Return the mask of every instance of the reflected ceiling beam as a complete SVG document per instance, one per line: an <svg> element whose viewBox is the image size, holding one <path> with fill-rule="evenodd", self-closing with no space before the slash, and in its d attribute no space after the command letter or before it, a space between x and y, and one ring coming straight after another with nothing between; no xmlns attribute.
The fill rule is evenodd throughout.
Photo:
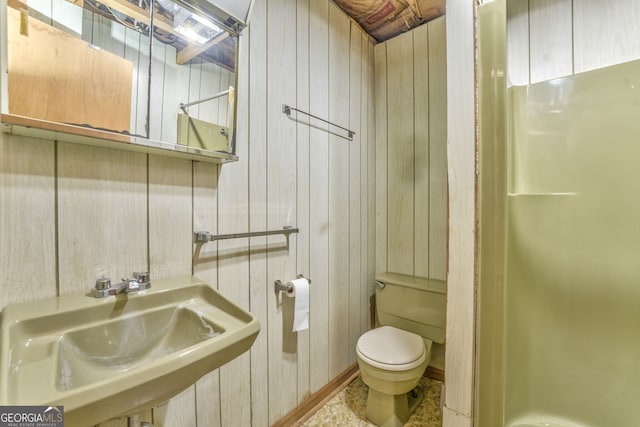
<svg viewBox="0 0 640 427"><path fill-rule="evenodd" d="M206 43L201 45L192 43L181 49L177 51L176 63L180 65L185 64L193 58L197 56L226 39L230 34L226 32L223 32L218 36Z"/></svg>
<svg viewBox="0 0 640 427"><path fill-rule="evenodd" d="M150 23L149 14L148 10L139 7L125 0L97 0L101 3L147 25ZM173 23L168 21L162 16L157 13L154 13L154 26L164 31L172 34L178 37L183 38L173 29Z"/></svg>
<svg viewBox="0 0 640 427"><path fill-rule="evenodd" d="M186 39L174 29L173 23L168 21L165 17L157 13L154 13L154 26L185 41L187 45L183 48L177 48L176 63L182 65L221 42L230 35L224 31L221 35L202 45L192 42ZM102 3L144 24L149 25L149 15L147 10L139 7L125 0L98 0Z"/></svg>

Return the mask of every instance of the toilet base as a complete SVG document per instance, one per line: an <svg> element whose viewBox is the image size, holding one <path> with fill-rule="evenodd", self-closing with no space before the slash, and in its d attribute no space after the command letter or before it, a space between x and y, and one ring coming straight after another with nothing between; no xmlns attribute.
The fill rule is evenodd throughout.
<svg viewBox="0 0 640 427"><path fill-rule="evenodd" d="M410 416L421 402L424 397L423 391L417 388L405 394L395 395L385 394L371 388L369 388L366 411L366 418L378 426L383 427L402 427L408 420Z"/></svg>

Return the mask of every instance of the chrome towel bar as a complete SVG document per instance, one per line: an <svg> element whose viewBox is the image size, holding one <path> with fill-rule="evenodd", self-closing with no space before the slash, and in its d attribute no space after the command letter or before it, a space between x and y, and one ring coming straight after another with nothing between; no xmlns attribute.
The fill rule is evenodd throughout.
<svg viewBox="0 0 640 427"><path fill-rule="evenodd" d="M277 235L281 234L286 236L288 239L290 234L299 232L298 227L284 226L282 229L256 232L236 233L229 234L213 235L206 231L200 231L194 232L194 241L197 243L207 242L221 240L241 238L273 235Z"/></svg>
<svg viewBox="0 0 640 427"><path fill-rule="evenodd" d="M224 91L222 91L210 97L205 98L197 100L192 102L186 103L181 103L180 102L179 107L184 110L189 107L195 105L211 100L219 98L228 95L232 92L232 88L229 89Z"/></svg>
<svg viewBox="0 0 640 427"><path fill-rule="evenodd" d="M346 137L342 135L328 131L332 134L348 140L352 142L355 132L349 129L331 122L309 113L295 108L285 104L282 104L282 112L287 115L290 119L295 120L291 115L292 111L303 114L315 119L323 122L347 132L348 136Z"/></svg>

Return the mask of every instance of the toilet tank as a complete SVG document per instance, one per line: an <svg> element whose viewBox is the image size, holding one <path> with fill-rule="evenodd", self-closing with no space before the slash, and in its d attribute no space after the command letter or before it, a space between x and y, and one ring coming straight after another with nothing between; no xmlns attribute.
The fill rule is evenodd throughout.
<svg viewBox="0 0 640 427"><path fill-rule="evenodd" d="M376 326L392 326L415 333L434 342L441 344L445 342L446 296L446 285L444 281L391 273L376 275L376 281L383 283L384 287L376 286Z"/></svg>

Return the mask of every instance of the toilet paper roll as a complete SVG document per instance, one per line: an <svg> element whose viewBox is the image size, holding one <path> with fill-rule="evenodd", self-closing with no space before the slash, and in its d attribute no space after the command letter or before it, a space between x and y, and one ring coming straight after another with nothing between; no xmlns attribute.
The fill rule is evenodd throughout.
<svg viewBox="0 0 640 427"><path fill-rule="evenodd" d="M292 331L295 332L308 329L309 325L309 281L305 278L300 278L287 282L287 286L291 286L291 290L286 293L287 296L295 298L294 307L294 314L293 327Z"/></svg>

